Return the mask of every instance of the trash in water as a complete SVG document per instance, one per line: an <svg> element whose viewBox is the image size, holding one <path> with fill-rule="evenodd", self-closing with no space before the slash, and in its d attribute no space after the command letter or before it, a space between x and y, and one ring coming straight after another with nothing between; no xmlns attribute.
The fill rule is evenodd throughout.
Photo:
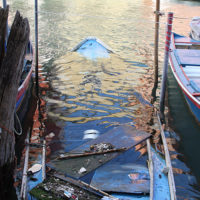
<svg viewBox="0 0 200 200"><path fill-rule="evenodd" d="M35 164L30 168L28 170L29 173L33 173L33 174L41 170L42 166L41 164Z"/></svg>
<svg viewBox="0 0 200 200"><path fill-rule="evenodd" d="M65 190L64 193L64 195L68 198L75 200L78 200L78 197L76 195L72 194L73 193Z"/></svg>
<svg viewBox="0 0 200 200"><path fill-rule="evenodd" d="M83 167L82 166L78 173L81 174L82 174L88 171Z"/></svg>
<svg viewBox="0 0 200 200"><path fill-rule="evenodd" d="M100 199L103 200L118 200L120 199L112 197L104 196Z"/></svg>
<svg viewBox="0 0 200 200"><path fill-rule="evenodd" d="M98 143L100 144L95 144L90 146L90 150L94 152L102 152L108 150L114 149L114 146L110 143Z"/></svg>
<svg viewBox="0 0 200 200"><path fill-rule="evenodd" d="M92 129L90 129L85 131L84 130L84 135L83 139L85 140L86 139L95 139L99 136L100 132L96 130Z"/></svg>

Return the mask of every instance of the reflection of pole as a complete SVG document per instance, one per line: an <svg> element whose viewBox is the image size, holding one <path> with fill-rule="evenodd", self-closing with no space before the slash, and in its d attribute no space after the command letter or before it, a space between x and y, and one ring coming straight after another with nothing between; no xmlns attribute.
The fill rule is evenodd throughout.
<svg viewBox="0 0 200 200"><path fill-rule="evenodd" d="M7 4L6 0L3 0L3 8L5 9L7 5Z"/></svg>
<svg viewBox="0 0 200 200"><path fill-rule="evenodd" d="M160 0L156 0L156 4L155 19L155 31L154 48L154 87L152 91L152 95L154 99L155 102L156 95L156 91L158 84L158 51L159 35L159 25L160 9Z"/></svg>
<svg viewBox="0 0 200 200"><path fill-rule="evenodd" d="M160 99L160 109L161 119L164 120L164 113L165 103L164 105L165 98L166 84L168 69L168 62L169 52L171 37L172 28L173 14L174 13L170 12L168 14L167 27L166 34L165 51L164 64L162 78L161 92Z"/></svg>
<svg viewBox="0 0 200 200"><path fill-rule="evenodd" d="M35 74L36 90L36 94L38 98L39 96L39 92L38 77L38 2L39 1L35 0Z"/></svg>

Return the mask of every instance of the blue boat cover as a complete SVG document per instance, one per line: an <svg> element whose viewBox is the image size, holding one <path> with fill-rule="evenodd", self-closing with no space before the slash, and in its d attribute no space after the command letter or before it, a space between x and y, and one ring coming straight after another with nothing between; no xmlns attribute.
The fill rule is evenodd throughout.
<svg viewBox="0 0 200 200"><path fill-rule="evenodd" d="M199 65L200 67L200 50L188 49L178 49L175 51L175 55L177 59L178 63L184 66L185 65L190 65L197 66Z"/></svg>
<svg viewBox="0 0 200 200"><path fill-rule="evenodd" d="M122 163L119 163L115 164L108 164L101 167L97 169L95 173L91 182L91 185L101 190L109 192L131 193L137 194L138 193L143 193L148 194L150 191L150 182L149 171L147 167L145 166L132 163L120 164Z"/></svg>

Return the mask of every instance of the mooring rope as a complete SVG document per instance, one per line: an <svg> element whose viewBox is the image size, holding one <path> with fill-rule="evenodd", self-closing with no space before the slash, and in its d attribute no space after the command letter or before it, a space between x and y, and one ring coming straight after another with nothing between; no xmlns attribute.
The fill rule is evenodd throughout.
<svg viewBox="0 0 200 200"><path fill-rule="evenodd" d="M14 116L15 116L19 126L20 131L18 133L17 130L16 131L15 127L14 125L14 130L15 134L20 135L18 136L22 135L23 130L22 127L20 120L16 112L15 111Z"/></svg>

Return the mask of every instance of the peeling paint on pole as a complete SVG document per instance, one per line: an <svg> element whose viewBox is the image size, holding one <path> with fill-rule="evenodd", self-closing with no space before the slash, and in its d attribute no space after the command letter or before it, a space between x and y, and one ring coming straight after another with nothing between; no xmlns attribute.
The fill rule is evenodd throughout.
<svg viewBox="0 0 200 200"><path fill-rule="evenodd" d="M161 92L160 99L160 109L161 119L163 120L164 118L165 98L166 84L168 69L169 50L170 46L171 37L172 29L173 13L171 12L169 12L168 15L167 25L166 32L166 36L165 49L164 64L162 78Z"/></svg>

